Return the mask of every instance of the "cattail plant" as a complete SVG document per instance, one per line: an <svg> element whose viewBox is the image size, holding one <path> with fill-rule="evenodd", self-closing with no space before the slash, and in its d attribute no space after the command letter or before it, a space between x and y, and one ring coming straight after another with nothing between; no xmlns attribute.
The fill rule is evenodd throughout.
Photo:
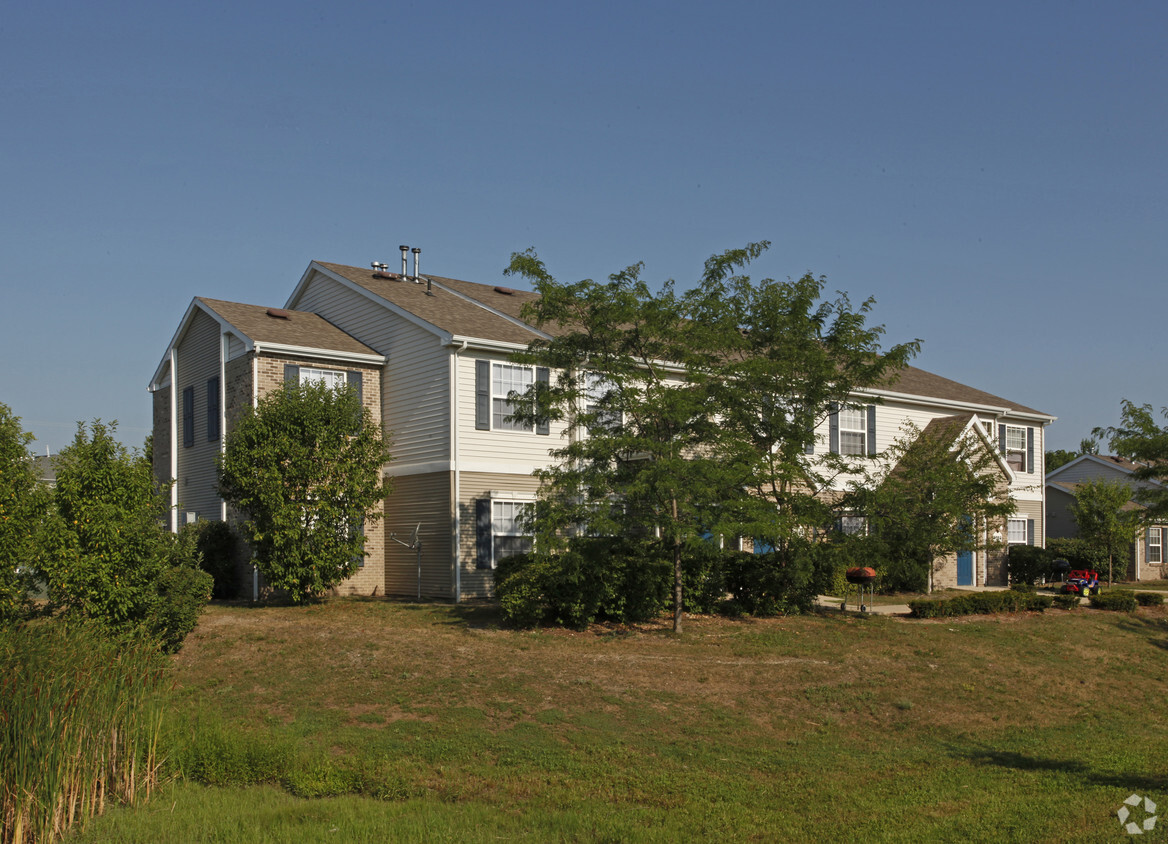
<svg viewBox="0 0 1168 844"><path fill-rule="evenodd" d="M131 803L148 795L156 784L160 765L158 746L166 684L164 659L150 642L112 639L87 624L54 621L0 628L0 844L27 844L53 841L74 825L102 812L108 803Z"/></svg>

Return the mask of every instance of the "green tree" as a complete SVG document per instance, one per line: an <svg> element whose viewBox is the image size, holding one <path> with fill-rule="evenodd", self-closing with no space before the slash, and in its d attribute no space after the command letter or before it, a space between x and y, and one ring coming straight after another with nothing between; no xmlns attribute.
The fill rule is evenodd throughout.
<svg viewBox="0 0 1168 844"><path fill-rule="evenodd" d="M564 446L552 450L553 465L536 473L541 480L541 494L532 520L539 554L551 554L584 535L656 537L673 563L674 630L681 632L684 603L682 554L686 544L698 540L714 526L718 504L741 489L743 467L717 459L709 445L717 436L703 367L695 361L704 351L694 337L700 327L688 320L683 303L670 282L655 294L641 278L640 263L610 276L608 282L558 283L532 250L514 255L508 273L528 277L541 297L525 309L525 318L551 329L553 339L534 341L518 361L548 367L556 376L515 401L515 418L527 421L564 421L570 433Z"/></svg>
<svg viewBox="0 0 1168 844"><path fill-rule="evenodd" d="M1051 472L1071 462L1080 456L1081 452L1062 449L1045 451L1045 458L1044 463L1046 472Z"/></svg>
<svg viewBox="0 0 1168 844"><path fill-rule="evenodd" d="M532 251L514 255L509 271L529 278L541 298L527 307L526 316L553 336L533 343L520 361L549 367L556 375L547 386L537 385L517 407L517 418L563 421L570 435L550 468L539 473L543 485L533 520L539 546L545 554L581 533L624 536L653 533L673 560L674 630L681 630L683 606L683 554L704 536L752 536L776 549L773 559L782 567L804 558L809 535L827 516L820 494L848 461L837 456L807 455L817 425L855 390L888 379L916 350L915 342L879 352L880 329L866 326L870 300L855 310L845 296L821 303L823 281L807 276L797 282L753 281L738 272L767 248L765 241L710 257L695 289L680 296L669 281L655 294L640 277L640 263L610 277L608 283L559 284ZM790 584L809 579L784 577L775 581Z"/></svg>
<svg viewBox="0 0 1168 844"><path fill-rule="evenodd" d="M716 410L719 437L713 447L720 457L746 466L745 494L728 499L721 527L729 535L747 536L773 550L772 564L787 571L783 581L795 587L811 585L811 561L825 557L811 553L808 543L820 528L832 522L832 492L843 476L863 470L867 455L851 456L826 450L814 433L833 412L851 404L857 391L889 384L919 350L919 340L881 348L884 327L867 322L875 301L870 298L855 307L845 293L824 299L825 279L807 274L796 280L754 279L734 272L769 245L763 242L710 258L701 283L687 298L687 315L703 329L699 337L707 354L698 358Z"/></svg>
<svg viewBox="0 0 1168 844"><path fill-rule="evenodd" d="M1131 494L1146 507L1144 515L1146 521L1156 523L1168 520L1168 428L1157 425L1152 407L1146 404L1138 406L1126 399L1121 402L1121 424L1117 427L1101 427L1093 430L1094 437L1107 440L1112 453L1132 459L1139 464L1132 475L1134 480L1151 483L1138 484ZM1161 414L1168 418L1168 408L1163 408Z"/></svg>
<svg viewBox="0 0 1168 844"><path fill-rule="evenodd" d="M156 488L150 464L138 453L130 453L115 439L116 422L106 425L98 420L87 426L80 423L73 443L57 456L57 482L53 495L56 507L55 526L43 560L50 602L67 612L91 618L108 631L119 634L143 628L167 650L176 650L194 624L210 593L211 577L196 570L198 562L192 542L181 542L164 528L167 509L166 491Z"/></svg>
<svg viewBox="0 0 1168 844"><path fill-rule="evenodd" d="M854 486L845 503L867 517L870 535L884 553L884 587L909 591L932 591L934 574L939 561L955 553L981 550L992 544L992 533L1016 508L1008 495L991 446L972 430L965 431L960 420L941 420L922 430L908 422L884 456L887 469L882 476L868 476Z"/></svg>
<svg viewBox="0 0 1168 844"><path fill-rule="evenodd" d="M294 601L302 601L344 580L356 569L364 553L363 524L379 516L373 510L389 491L382 480L384 464L389 458L382 434L351 388L332 389L320 383L298 385L290 383L262 398L256 408L248 408L228 437L219 472L219 490L226 500L247 516L242 529L254 553L257 565L271 587L286 591Z"/></svg>
<svg viewBox="0 0 1168 844"><path fill-rule="evenodd" d="M39 554L42 543L42 535L50 505L48 489L39 483L32 459L27 449L34 436L23 430L19 418L13 415L9 407L0 402L0 621L22 615L29 610L28 596L40 567Z"/></svg>
<svg viewBox="0 0 1168 844"><path fill-rule="evenodd" d="M1141 522L1142 514L1141 509L1131 503L1132 489L1122 482L1113 480L1096 480L1079 484L1075 490L1075 497L1071 507L1080 535L1100 555L1108 560L1108 581L1110 586L1116 575L1126 579L1131 549Z"/></svg>

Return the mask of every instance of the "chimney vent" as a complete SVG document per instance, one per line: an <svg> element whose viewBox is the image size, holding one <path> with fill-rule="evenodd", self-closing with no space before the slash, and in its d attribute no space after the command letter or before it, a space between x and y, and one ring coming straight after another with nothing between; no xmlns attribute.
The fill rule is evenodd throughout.
<svg viewBox="0 0 1168 844"><path fill-rule="evenodd" d="M421 282L419 271L421 247L413 247L411 251L412 251L414 257L413 278L414 282L420 284Z"/></svg>
<svg viewBox="0 0 1168 844"><path fill-rule="evenodd" d="M401 252L401 276L403 279L407 277L407 256L410 249L409 245L400 245L399 249Z"/></svg>

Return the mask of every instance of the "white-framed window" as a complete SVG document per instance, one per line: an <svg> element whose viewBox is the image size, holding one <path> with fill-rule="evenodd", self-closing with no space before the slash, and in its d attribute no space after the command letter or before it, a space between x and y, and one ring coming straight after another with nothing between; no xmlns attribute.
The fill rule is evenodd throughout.
<svg viewBox="0 0 1168 844"><path fill-rule="evenodd" d="M501 558L532 551L533 539L527 529L525 520L532 502L528 500L503 497L480 498L475 501L476 517L476 567L480 569L494 569Z"/></svg>
<svg viewBox="0 0 1168 844"><path fill-rule="evenodd" d="M492 567L503 557L530 552L533 546L532 537L526 531L524 520L529 503L518 501L492 499Z"/></svg>
<svg viewBox="0 0 1168 844"><path fill-rule="evenodd" d="M1153 527L1148 529L1147 533L1146 550L1146 562L1156 564L1163 562L1163 529L1158 527Z"/></svg>
<svg viewBox="0 0 1168 844"><path fill-rule="evenodd" d="M1028 519L1009 519L1007 523L1007 540L1009 544L1028 544Z"/></svg>
<svg viewBox="0 0 1168 844"><path fill-rule="evenodd" d="M532 367L521 365L493 362L491 366L491 428L497 430L532 431L532 424L508 420L514 412L514 404L507 398L511 391L523 395L534 382L534 371Z"/></svg>
<svg viewBox="0 0 1168 844"><path fill-rule="evenodd" d="M845 407L839 410L839 449L841 454L846 455L863 456L867 454L867 414L865 408Z"/></svg>
<svg viewBox="0 0 1168 844"><path fill-rule="evenodd" d="M1027 432L1026 427L1006 426L1005 436L1006 444L1005 458L1008 465L1016 472L1026 472Z"/></svg>
<svg viewBox="0 0 1168 844"><path fill-rule="evenodd" d="M299 383L303 385L317 383L321 383L330 388L335 389L343 388L347 382L347 376L345 372L341 371L301 366L299 370Z"/></svg>

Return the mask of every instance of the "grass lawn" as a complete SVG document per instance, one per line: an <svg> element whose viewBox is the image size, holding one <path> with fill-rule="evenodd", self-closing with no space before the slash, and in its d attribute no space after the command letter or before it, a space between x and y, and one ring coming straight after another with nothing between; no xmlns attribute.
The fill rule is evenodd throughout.
<svg viewBox="0 0 1168 844"><path fill-rule="evenodd" d="M1168 735L1162 725L1168 693L1168 615L1159 607L1129 615L1090 610L933 621L823 614L761 621L687 617L685 634L675 638L664 623L627 629L513 631L500 629L492 607L418 605L377 600L334 600L306 607L211 606L174 662L176 697L168 744L173 763L186 771L145 806L112 809L68 840L89 842L546 841L1124 841L1116 811L1133 792L1168 807Z"/></svg>

